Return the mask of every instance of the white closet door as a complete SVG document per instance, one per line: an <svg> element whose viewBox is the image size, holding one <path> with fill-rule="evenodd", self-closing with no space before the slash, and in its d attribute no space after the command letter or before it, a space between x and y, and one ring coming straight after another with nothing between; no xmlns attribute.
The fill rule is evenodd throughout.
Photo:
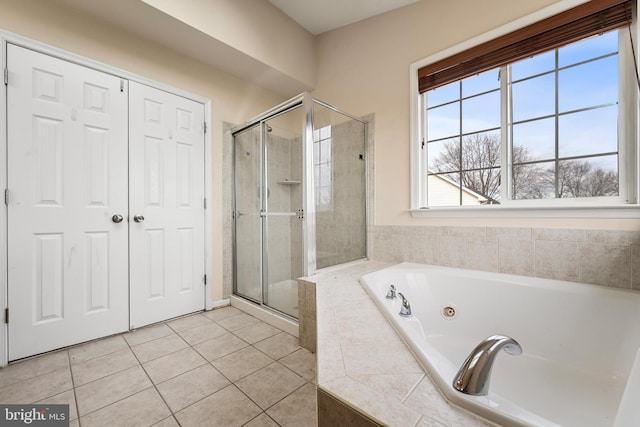
<svg viewBox="0 0 640 427"><path fill-rule="evenodd" d="M130 279L131 329L203 309L205 304L204 273L204 105L139 83L130 82Z"/></svg>
<svg viewBox="0 0 640 427"><path fill-rule="evenodd" d="M9 75L8 94L8 249L9 361L123 331L128 328L127 173L127 87L116 77L9 44L7 54ZM111 221L113 215L121 215L126 219L119 223Z"/></svg>

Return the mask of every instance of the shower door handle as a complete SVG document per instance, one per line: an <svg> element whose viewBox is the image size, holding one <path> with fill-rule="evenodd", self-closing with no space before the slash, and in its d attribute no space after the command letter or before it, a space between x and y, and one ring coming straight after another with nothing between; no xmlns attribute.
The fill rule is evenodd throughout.
<svg viewBox="0 0 640 427"><path fill-rule="evenodd" d="M260 211L260 217L275 216L297 216L299 212L270 212Z"/></svg>

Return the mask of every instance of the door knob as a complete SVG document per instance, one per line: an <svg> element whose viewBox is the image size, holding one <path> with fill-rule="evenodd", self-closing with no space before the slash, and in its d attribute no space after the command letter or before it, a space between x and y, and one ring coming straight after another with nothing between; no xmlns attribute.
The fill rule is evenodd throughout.
<svg viewBox="0 0 640 427"><path fill-rule="evenodd" d="M133 218L135 222L139 223L144 221L144 216L140 215L135 215Z"/></svg>
<svg viewBox="0 0 640 427"><path fill-rule="evenodd" d="M111 217L113 218L111 218L114 223L119 223L123 221L123 216L119 214L116 214Z"/></svg>

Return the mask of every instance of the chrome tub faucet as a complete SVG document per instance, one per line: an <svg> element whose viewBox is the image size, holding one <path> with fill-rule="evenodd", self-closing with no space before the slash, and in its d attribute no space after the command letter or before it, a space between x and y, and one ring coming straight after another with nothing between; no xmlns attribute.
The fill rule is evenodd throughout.
<svg viewBox="0 0 640 427"><path fill-rule="evenodd" d="M512 338L504 335L492 335L481 342L469 355L454 378L453 383L453 387L460 392L471 395L487 395L489 390L489 386L492 368L497 355L502 349L507 353L511 355L518 355L522 354L522 349L519 343Z"/></svg>
<svg viewBox="0 0 640 427"><path fill-rule="evenodd" d="M396 295L396 290L395 285L391 284L388 292L385 298L387 299L391 299L392 300L397 298Z"/></svg>
<svg viewBox="0 0 640 427"><path fill-rule="evenodd" d="M410 305L408 301L405 297L401 292L396 293L399 295L402 301L401 304L401 309L399 315L403 317L408 317L412 316L411 306Z"/></svg>

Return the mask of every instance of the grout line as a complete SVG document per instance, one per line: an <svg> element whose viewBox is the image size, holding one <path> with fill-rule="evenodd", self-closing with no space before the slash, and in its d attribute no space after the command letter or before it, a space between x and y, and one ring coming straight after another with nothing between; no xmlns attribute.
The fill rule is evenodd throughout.
<svg viewBox="0 0 640 427"><path fill-rule="evenodd" d="M82 417L86 417L96 413L97 412L129 398L136 395L148 390L152 388L154 386L153 385L140 390L139 390L112 402L104 406L94 409L87 413L83 415L82 416ZM80 419L80 414L78 414L78 419Z"/></svg>
<svg viewBox="0 0 640 427"><path fill-rule="evenodd" d="M248 425L254 420L261 416L263 414L269 418L271 420L278 426L280 427L281 425L276 421L265 411L263 411L255 417L248 421L247 423L243 424L243 427Z"/></svg>
<svg viewBox="0 0 640 427"><path fill-rule="evenodd" d="M76 408L76 417L77 415L78 426L81 427L80 414L76 392L75 382L73 377L73 373L71 361L71 358L68 350L66 350L68 363L69 365L69 371L71 379L72 390L71 390L73 394L75 406Z"/></svg>
<svg viewBox="0 0 640 427"><path fill-rule="evenodd" d="M151 383L156 392L159 396L176 421L177 422L173 411L168 404L164 397L160 392L156 385L149 375L147 371L140 360L131 347L127 341L127 344L130 350L133 354L145 374ZM165 322L162 323L168 326ZM174 330L174 334L179 335L175 332ZM157 360L158 358L151 360ZM176 353L174 352L169 354Z"/></svg>

